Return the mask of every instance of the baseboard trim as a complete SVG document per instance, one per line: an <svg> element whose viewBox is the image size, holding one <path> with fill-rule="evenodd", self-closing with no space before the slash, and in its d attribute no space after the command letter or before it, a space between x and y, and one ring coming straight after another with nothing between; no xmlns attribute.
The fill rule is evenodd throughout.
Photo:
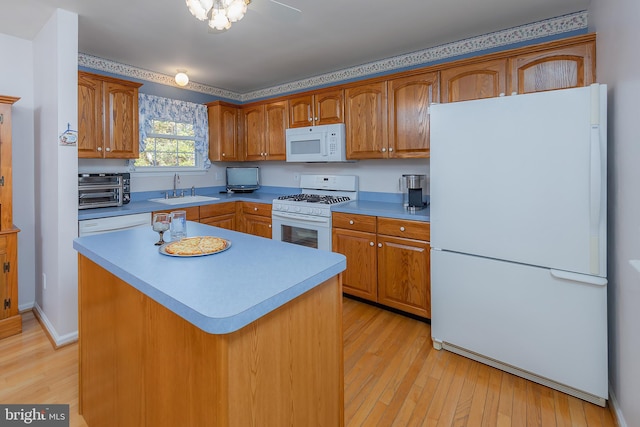
<svg viewBox="0 0 640 427"><path fill-rule="evenodd" d="M33 312L36 318L42 326L45 334L55 349L57 349L67 345L72 344L78 341L78 333L77 331L61 336L57 332L43 311L37 303L34 304Z"/></svg>
<svg viewBox="0 0 640 427"><path fill-rule="evenodd" d="M613 391L613 387L609 383L609 402L610 406L609 409L618 427L628 427L621 410L614 392Z"/></svg>

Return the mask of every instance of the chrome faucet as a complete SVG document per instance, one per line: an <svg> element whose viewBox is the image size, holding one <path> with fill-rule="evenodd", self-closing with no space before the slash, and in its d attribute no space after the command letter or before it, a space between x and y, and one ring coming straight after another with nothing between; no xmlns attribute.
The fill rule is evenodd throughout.
<svg viewBox="0 0 640 427"><path fill-rule="evenodd" d="M174 174L173 187L173 196L174 198L177 197L177 186L178 186L180 182L180 178L178 174L176 173Z"/></svg>

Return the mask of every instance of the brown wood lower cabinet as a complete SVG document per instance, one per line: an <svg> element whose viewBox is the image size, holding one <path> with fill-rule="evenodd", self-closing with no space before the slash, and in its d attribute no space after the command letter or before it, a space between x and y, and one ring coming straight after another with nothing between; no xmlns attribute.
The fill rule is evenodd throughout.
<svg viewBox="0 0 640 427"><path fill-rule="evenodd" d="M347 256L347 269L343 274L343 292L426 318L430 318L430 224L423 222L333 212L333 250Z"/></svg>
<svg viewBox="0 0 640 427"><path fill-rule="evenodd" d="M202 223L222 228L233 230L237 230L236 209L236 202L227 202L229 203L224 203L205 205L200 206L199 221Z"/></svg>
<svg viewBox="0 0 640 427"><path fill-rule="evenodd" d="M172 212L178 210L185 210L187 213L187 220L199 222L210 225L267 238L271 238L272 234L271 209L271 203L263 203L240 201L234 201L232 202L220 203L182 208L175 208L162 210L162 212Z"/></svg>
<svg viewBox="0 0 640 427"><path fill-rule="evenodd" d="M344 397L342 347L342 303L339 276L335 276L237 331L226 334L213 334L205 332L80 254L79 259L79 348L80 354L79 411L91 427L108 426L200 426L223 427L266 426L344 426Z"/></svg>
<svg viewBox="0 0 640 427"><path fill-rule="evenodd" d="M271 204L248 202L240 202L242 207L241 207L243 227L242 231L246 233L271 239L272 233Z"/></svg>

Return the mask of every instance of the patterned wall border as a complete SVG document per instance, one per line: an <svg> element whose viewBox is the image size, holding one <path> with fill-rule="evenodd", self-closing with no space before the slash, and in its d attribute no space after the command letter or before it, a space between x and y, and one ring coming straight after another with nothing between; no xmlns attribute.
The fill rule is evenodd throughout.
<svg viewBox="0 0 640 427"><path fill-rule="evenodd" d="M587 28L588 11L574 13L455 42L346 69L249 93L241 94L193 82L187 84L186 89L240 102L247 102L257 99L273 97L282 94L300 91L395 70L423 65L450 58L537 39L557 35ZM174 77L122 64L85 54L79 53L78 65L119 75L171 86L175 86Z"/></svg>

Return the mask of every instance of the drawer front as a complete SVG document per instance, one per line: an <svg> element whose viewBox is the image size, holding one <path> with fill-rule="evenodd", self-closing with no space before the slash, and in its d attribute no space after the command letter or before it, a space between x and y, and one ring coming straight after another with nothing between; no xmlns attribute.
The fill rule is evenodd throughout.
<svg viewBox="0 0 640 427"><path fill-rule="evenodd" d="M271 204L246 202L243 202L243 213L247 214L263 216L267 217L271 217Z"/></svg>
<svg viewBox="0 0 640 427"><path fill-rule="evenodd" d="M200 218L205 218L223 215L231 214L235 214L235 202L230 202L226 203L222 203L203 205L200 206Z"/></svg>
<svg viewBox="0 0 640 427"><path fill-rule="evenodd" d="M332 224L334 228L340 228L359 231L372 232L376 233L376 217L372 216L353 214L333 212L332 215Z"/></svg>
<svg viewBox="0 0 640 427"><path fill-rule="evenodd" d="M158 211L153 211L151 215L153 219L153 214L158 213L170 213L176 211L182 210L186 212L186 219L190 221L199 221L200 215L199 206L191 206L193 207L178 208L174 208Z"/></svg>
<svg viewBox="0 0 640 427"><path fill-rule="evenodd" d="M425 241L430 241L430 224L426 222L413 221L379 217L377 218L377 230L378 234L407 238Z"/></svg>

